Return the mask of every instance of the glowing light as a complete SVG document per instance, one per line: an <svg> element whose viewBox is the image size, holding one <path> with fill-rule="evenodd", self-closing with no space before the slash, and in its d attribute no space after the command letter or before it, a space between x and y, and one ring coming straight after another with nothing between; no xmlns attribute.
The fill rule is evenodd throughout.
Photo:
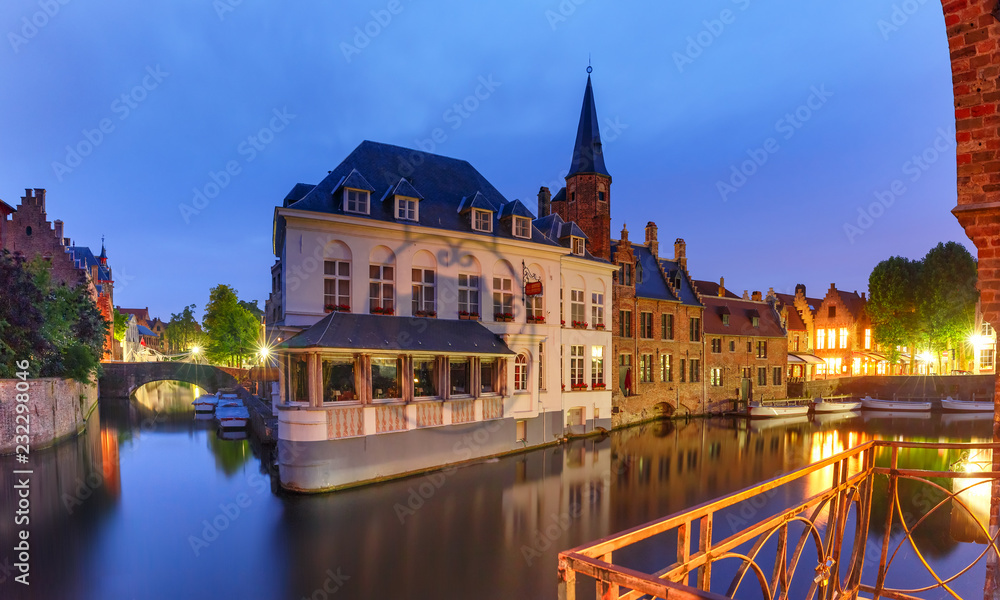
<svg viewBox="0 0 1000 600"><path fill-rule="evenodd" d="M266 360L270 355L270 349L266 347L261 347L259 350L259 354L261 358Z"/></svg>
<svg viewBox="0 0 1000 600"><path fill-rule="evenodd" d="M934 355L929 352L923 352L918 355L919 359L924 362L929 362L933 361L934 357Z"/></svg>
<svg viewBox="0 0 1000 600"><path fill-rule="evenodd" d="M970 336L969 341L972 346L977 349L987 344L987 337L977 334L973 334L975 335Z"/></svg>
<svg viewBox="0 0 1000 600"><path fill-rule="evenodd" d="M201 351L200 347L196 346L193 346L191 350L192 354L198 355Z"/></svg>

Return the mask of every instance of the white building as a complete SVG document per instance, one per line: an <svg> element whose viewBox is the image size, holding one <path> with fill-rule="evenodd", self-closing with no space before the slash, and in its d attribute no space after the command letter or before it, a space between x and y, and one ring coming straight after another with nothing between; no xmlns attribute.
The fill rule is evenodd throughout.
<svg viewBox="0 0 1000 600"><path fill-rule="evenodd" d="M278 260L272 270L272 293L266 307L269 338L280 342L279 463L283 487L303 491L327 490L550 443L568 434L581 434L611 427L610 363L612 348L610 309L613 265L590 254L583 231L554 214L537 220L520 201L508 201L466 161L365 141L316 186L297 184L274 214L274 250Z"/></svg>

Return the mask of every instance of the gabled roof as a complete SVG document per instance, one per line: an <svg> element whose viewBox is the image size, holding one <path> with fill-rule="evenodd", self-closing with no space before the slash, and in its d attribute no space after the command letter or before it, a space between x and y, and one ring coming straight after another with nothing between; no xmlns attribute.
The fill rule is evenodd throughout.
<svg viewBox="0 0 1000 600"><path fill-rule="evenodd" d="M807 328L800 314L793 304L784 304L787 308L787 318L786 329L796 331L805 331Z"/></svg>
<svg viewBox="0 0 1000 600"><path fill-rule="evenodd" d="M115 307L118 312L126 315L130 315L136 317L137 321L140 320L144 322L148 322L149 318L148 307L140 309L134 309Z"/></svg>
<svg viewBox="0 0 1000 600"><path fill-rule="evenodd" d="M501 219L514 216L523 217L534 220L534 215L518 198L502 207L500 217Z"/></svg>
<svg viewBox="0 0 1000 600"><path fill-rule="evenodd" d="M636 259L635 288L637 297L671 301L679 301L678 297L671 291L658 267L656 259L648 248L642 245L632 244L632 251Z"/></svg>
<svg viewBox="0 0 1000 600"><path fill-rule="evenodd" d="M580 228L573 222L565 222L558 213L553 213L533 221L534 228L553 243L562 247L570 248L570 235L574 236L587 238ZM586 245L583 258L604 263L609 262L601 258L596 257L590 253L589 245Z"/></svg>
<svg viewBox="0 0 1000 600"><path fill-rule="evenodd" d="M659 263L663 270L671 281L676 281L679 273L680 277L680 286L676 291L680 300L683 304L697 306L704 306L699 300L692 282L684 269L681 269L676 261L660 258Z"/></svg>
<svg viewBox="0 0 1000 600"><path fill-rule="evenodd" d="M588 75L571 165L567 177L580 173L596 173L610 176L604 162L596 109L590 75Z"/></svg>
<svg viewBox="0 0 1000 600"><path fill-rule="evenodd" d="M401 196L420 199L424 198L405 178L401 178L390 194L393 196Z"/></svg>
<svg viewBox="0 0 1000 600"><path fill-rule="evenodd" d="M702 296L706 309L703 314L705 335L747 336L784 338L787 334L782 327L778 315L767 303L716 296ZM729 326L723 325L722 316L724 310L729 310ZM753 327L752 317L759 316L758 328Z"/></svg>
<svg viewBox="0 0 1000 600"><path fill-rule="evenodd" d="M720 285L716 282L699 280L694 280L694 284L699 294L703 296L719 296ZM738 298L740 297L726 288L724 297L731 298Z"/></svg>
<svg viewBox="0 0 1000 600"><path fill-rule="evenodd" d="M837 290L839 294L841 301L855 319L859 318L863 309L864 309L865 302L856 291L852 292Z"/></svg>
<svg viewBox="0 0 1000 600"><path fill-rule="evenodd" d="M560 240L572 237L581 237L579 238L589 239L587 235L583 231L575 222L562 223L559 235Z"/></svg>
<svg viewBox="0 0 1000 600"><path fill-rule="evenodd" d="M111 281L110 271L107 267L100 264L100 262L89 247L77 246L71 246L66 249L72 256L74 261L78 261L82 263L82 268L89 272L92 266L98 266L97 281Z"/></svg>
<svg viewBox="0 0 1000 600"><path fill-rule="evenodd" d="M142 324L138 324L137 326L139 334L143 336L147 336L154 337L158 338L160 336Z"/></svg>
<svg viewBox="0 0 1000 600"><path fill-rule="evenodd" d="M302 198L316 186L312 184L297 183L289 192L284 199L282 206L288 206Z"/></svg>
<svg viewBox="0 0 1000 600"><path fill-rule="evenodd" d="M494 227L492 232L474 231L469 218L458 210L464 198L485 209L500 212L509 202L476 169L466 161L376 142L363 141L333 170L320 182L286 208L335 215L348 215L352 218L397 223L392 203L370 202L369 214L346 213L342 202L333 200L333 193L344 187L368 187L373 189L372 199L385 198L403 179L423 196L420 204L419 219L412 227L428 227L489 237L515 239L510 228ZM277 213L279 209L275 212L273 236L275 255L279 257L284 243L286 217ZM533 230L531 241L551 246L560 244Z"/></svg>
<svg viewBox="0 0 1000 600"><path fill-rule="evenodd" d="M566 200L566 189L567 188L563 187L551 198L551 202L558 202Z"/></svg>
<svg viewBox="0 0 1000 600"><path fill-rule="evenodd" d="M504 342L494 333L477 321L470 321L373 315L333 312L312 326L278 345L282 349L333 348L343 349L419 353L447 353L501 355L515 355Z"/></svg>
<svg viewBox="0 0 1000 600"><path fill-rule="evenodd" d="M1 200L0 201L0 215L4 215L12 213L17 212L15 208Z"/></svg>
<svg viewBox="0 0 1000 600"><path fill-rule="evenodd" d="M497 210L493 203L489 201L485 195L478 191L476 191L474 195L470 197L467 196L462 198L461 202L459 203L458 212L461 213L474 209L487 210L495 213Z"/></svg>

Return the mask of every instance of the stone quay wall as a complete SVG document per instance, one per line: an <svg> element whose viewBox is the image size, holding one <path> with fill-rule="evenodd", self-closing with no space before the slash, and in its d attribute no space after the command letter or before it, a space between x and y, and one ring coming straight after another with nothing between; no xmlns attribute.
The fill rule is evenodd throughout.
<svg viewBox="0 0 1000 600"><path fill-rule="evenodd" d="M17 436L24 435L25 419L16 419L19 414L27 416L27 426L30 449L34 450L50 446L64 439L74 436L83 430L89 417L95 412L98 399L98 387L96 382L85 384L70 379L52 378L36 378L24 382L18 379L0 379L0 455L15 453ZM17 394L28 394L28 412L17 414ZM28 388L26 392L17 390L19 382L23 390L25 382Z"/></svg>

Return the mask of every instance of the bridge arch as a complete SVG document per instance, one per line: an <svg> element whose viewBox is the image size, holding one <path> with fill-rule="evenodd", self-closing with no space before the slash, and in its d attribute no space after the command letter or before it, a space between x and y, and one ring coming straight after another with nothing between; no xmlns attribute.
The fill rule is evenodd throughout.
<svg viewBox="0 0 1000 600"><path fill-rule="evenodd" d="M146 384L158 381L181 381L195 385L210 392L215 392L221 388L232 388L248 373L244 370L232 368L218 367L212 365L174 362L148 362L146 363L102 363L103 373L99 381L99 392L101 397L118 398L129 398L136 389Z"/></svg>

